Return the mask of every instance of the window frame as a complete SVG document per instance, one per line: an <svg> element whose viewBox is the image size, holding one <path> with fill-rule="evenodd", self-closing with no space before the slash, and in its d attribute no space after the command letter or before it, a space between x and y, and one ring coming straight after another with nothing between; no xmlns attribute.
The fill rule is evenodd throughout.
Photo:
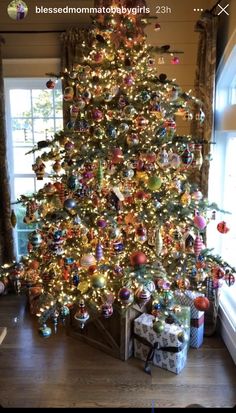
<svg viewBox="0 0 236 413"><path fill-rule="evenodd" d="M30 118L32 123L32 141L25 145L20 143L14 145L13 138L12 127L11 122L14 117L11 114L10 90L14 89L31 90L37 89L46 90L46 79L41 76L39 77L29 77L25 78L10 77L4 78L5 109L6 115L7 146L7 152L8 170L11 193L11 202L13 203L17 201L17 197L15 191L15 179L32 179L32 192L37 193L37 181L35 173L31 170L27 173L16 173L14 170L14 148L25 149L25 153L31 150L35 145L37 141L34 140L34 128L33 124L35 119L44 119L37 116L33 117L32 106L33 108L32 93L30 94L31 106L31 114ZM22 255L19 250L18 239L18 233L27 233L32 232L32 228L19 229L16 224L16 226L13 230L14 242L14 246L17 259L18 261ZM55 115L55 97L53 93L53 115L48 119L53 119L54 134L58 130L56 124L57 120L63 121L63 113L61 117ZM33 154L33 162L34 162L39 153L37 152ZM45 136L42 140L48 137L45 128ZM61 90L62 85L56 88ZM47 178L47 174L45 174L45 178ZM62 109L63 104L62 102L61 107Z"/></svg>
<svg viewBox="0 0 236 413"><path fill-rule="evenodd" d="M226 127L226 116L228 112L236 102L232 100L233 95L232 91L236 89L235 79L236 80L235 72L236 52L236 30L233 37L235 41L230 40L231 48L230 54L228 49L226 50L228 57L223 56L217 72L216 83L215 118L215 126L214 135L216 144L213 150L213 160L211 164L209 178L209 200L217 203L219 207L224 208L224 187L226 178L227 152L227 146L230 138L236 138L236 131ZM236 295L236 281L235 284L229 287L225 284L220 288L219 301L219 315L220 323L219 328L223 339L236 365L236 303L235 299ZM224 260L224 257L222 253L224 240L223 237L218 237L218 241L214 240L216 248L216 252L220 254ZM215 190L216 186L211 184L217 180L216 175L218 172L219 182L218 198ZM227 221L227 216L220 214L217 216ZM213 235L209 233L209 238L213 239Z"/></svg>

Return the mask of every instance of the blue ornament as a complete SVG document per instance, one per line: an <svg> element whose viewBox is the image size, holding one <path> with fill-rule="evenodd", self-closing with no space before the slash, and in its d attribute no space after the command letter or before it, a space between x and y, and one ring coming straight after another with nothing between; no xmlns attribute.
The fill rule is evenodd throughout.
<svg viewBox="0 0 236 413"><path fill-rule="evenodd" d="M60 314L62 318L63 318L69 315L70 311L68 307L64 305L64 306L61 307Z"/></svg>
<svg viewBox="0 0 236 413"><path fill-rule="evenodd" d="M43 324L39 329L40 336L41 334L44 337L49 337L51 334L51 329L49 326L48 328L46 324Z"/></svg>
<svg viewBox="0 0 236 413"><path fill-rule="evenodd" d="M73 264L74 260L74 258L70 257L68 258L64 258L64 261L66 265L68 265Z"/></svg>
<svg viewBox="0 0 236 413"><path fill-rule="evenodd" d="M67 209L74 209L76 206L76 201L74 199L70 198L69 198L65 200L64 203L64 208Z"/></svg>
<svg viewBox="0 0 236 413"><path fill-rule="evenodd" d="M80 279L78 274L74 274L73 279L73 284L74 286L78 286Z"/></svg>
<svg viewBox="0 0 236 413"><path fill-rule="evenodd" d="M71 120L66 124L66 128L69 129L73 129L74 127L75 122Z"/></svg>
<svg viewBox="0 0 236 413"><path fill-rule="evenodd" d="M108 124L107 129L106 127L106 132L108 136L109 137L113 139L115 139L117 137L117 133L116 129L112 124Z"/></svg>
<svg viewBox="0 0 236 413"><path fill-rule="evenodd" d="M155 303L154 302L153 307L155 310L160 310L161 308L161 304L159 303Z"/></svg>
<svg viewBox="0 0 236 413"><path fill-rule="evenodd" d="M122 252L124 249L124 244L120 241L116 241L118 242L114 242L113 247L116 252Z"/></svg>

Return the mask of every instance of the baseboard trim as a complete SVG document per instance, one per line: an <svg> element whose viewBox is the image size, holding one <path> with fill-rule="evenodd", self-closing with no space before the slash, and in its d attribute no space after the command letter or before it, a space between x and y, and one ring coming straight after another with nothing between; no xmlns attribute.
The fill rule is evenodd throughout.
<svg viewBox="0 0 236 413"><path fill-rule="evenodd" d="M223 340L235 364L236 364L236 332L228 318L227 315L222 306L220 306L219 309L219 322L220 320L219 327L220 333Z"/></svg>

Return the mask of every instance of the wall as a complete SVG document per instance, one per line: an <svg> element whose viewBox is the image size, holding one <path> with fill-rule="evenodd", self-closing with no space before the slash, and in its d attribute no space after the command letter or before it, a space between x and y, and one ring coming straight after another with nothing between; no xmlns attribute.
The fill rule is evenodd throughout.
<svg viewBox="0 0 236 413"><path fill-rule="evenodd" d="M229 17L225 13L220 16L218 36L218 66L217 77L219 77L220 73L232 50L232 49L236 43L236 0L226 0L221 3L224 5L229 4L229 8L227 8L229 13Z"/></svg>

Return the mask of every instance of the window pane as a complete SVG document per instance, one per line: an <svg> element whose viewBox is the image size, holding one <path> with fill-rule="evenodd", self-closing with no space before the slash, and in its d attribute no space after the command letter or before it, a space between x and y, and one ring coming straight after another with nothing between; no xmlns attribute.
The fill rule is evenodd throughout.
<svg viewBox="0 0 236 413"><path fill-rule="evenodd" d="M46 90L33 89L32 92L33 115L34 117L45 118L52 117L54 116L53 107L53 91L48 89Z"/></svg>
<svg viewBox="0 0 236 413"><path fill-rule="evenodd" d="M25 231L23 232L19 231L18 234L18 254L21 255L27 255L28 251L27 250L28 240L29 242L28 238L29 234L33 231Z"/></svg>
<svg viewBox="0 0 236 413"><path fill-rule="evenodd" d="M35 119L34 122L34 138L35 142L37 142L45 139L45 135L47 135L49 138L51 135L54 136L54 120L52 119Z"/></svg>
<svg viewBox="0 0 236 413"><path fill-rule="evenodd" d="M10 90L10 108L11 116L14 117L30 117L31 115L31 103L30 90L17 89L14 89Z"/></svg>
<svg viewBox="0 0 236 413"><path fill-rule="evenodd" d="M56 131L59 131L63 129L63 119L56 119Z"/></svg>
<svg viewBox="0 0 236 413"><path fill-rule="evenodd" d="M45 185L46 184L51 182L51 179L47 178L42 179L44 180L36 180L36 191L37 191L43 188Z"/></svg>
<svg viewBox="0 0 236 413"><path fill-rule="evenodd" d="M14 150L14 170L15 174L30 174L34 173L32 170L32 164L34 163L34 159L33 154L27 154L26 156L26 152L30 150L30 148L21 148L15 147Z"/></svg>
<svg viewBox="0 0 236 413"><path fill-rule="evenodd" d="M33 142L32 133L32 120L30 119L22 119L12 118L11 122L12 130L12 134L13 144L24 144L26 145Z"/></svg>
<svg viewBox="0 0 236 413"><path fill-rule="evenodd" d="M16 178L14 179L14 183L15 197L16 199L20 197L20 195L32 195L30 194L34 193L34 179L33 177L31 178Z"/></svg>
<svg viewBox="0 0 236 413"><path fill-rule="evenodd" d="M17 204L14 209L16 214L17 220L17 230L31 230L33 231L37 226L37 224L35 223L25 223L24 220L26 213L26 208L25 206L21 204Z"/></svg>
<svg viewBox="0 0 236 413"><path fill-rule="evenodd" d="M61 117L61 118L63 117L62 108L62 98L63 100L62 96L61 89L60 90L56 90L54 89L55 108L55 116L57 117Z"/></svg>

